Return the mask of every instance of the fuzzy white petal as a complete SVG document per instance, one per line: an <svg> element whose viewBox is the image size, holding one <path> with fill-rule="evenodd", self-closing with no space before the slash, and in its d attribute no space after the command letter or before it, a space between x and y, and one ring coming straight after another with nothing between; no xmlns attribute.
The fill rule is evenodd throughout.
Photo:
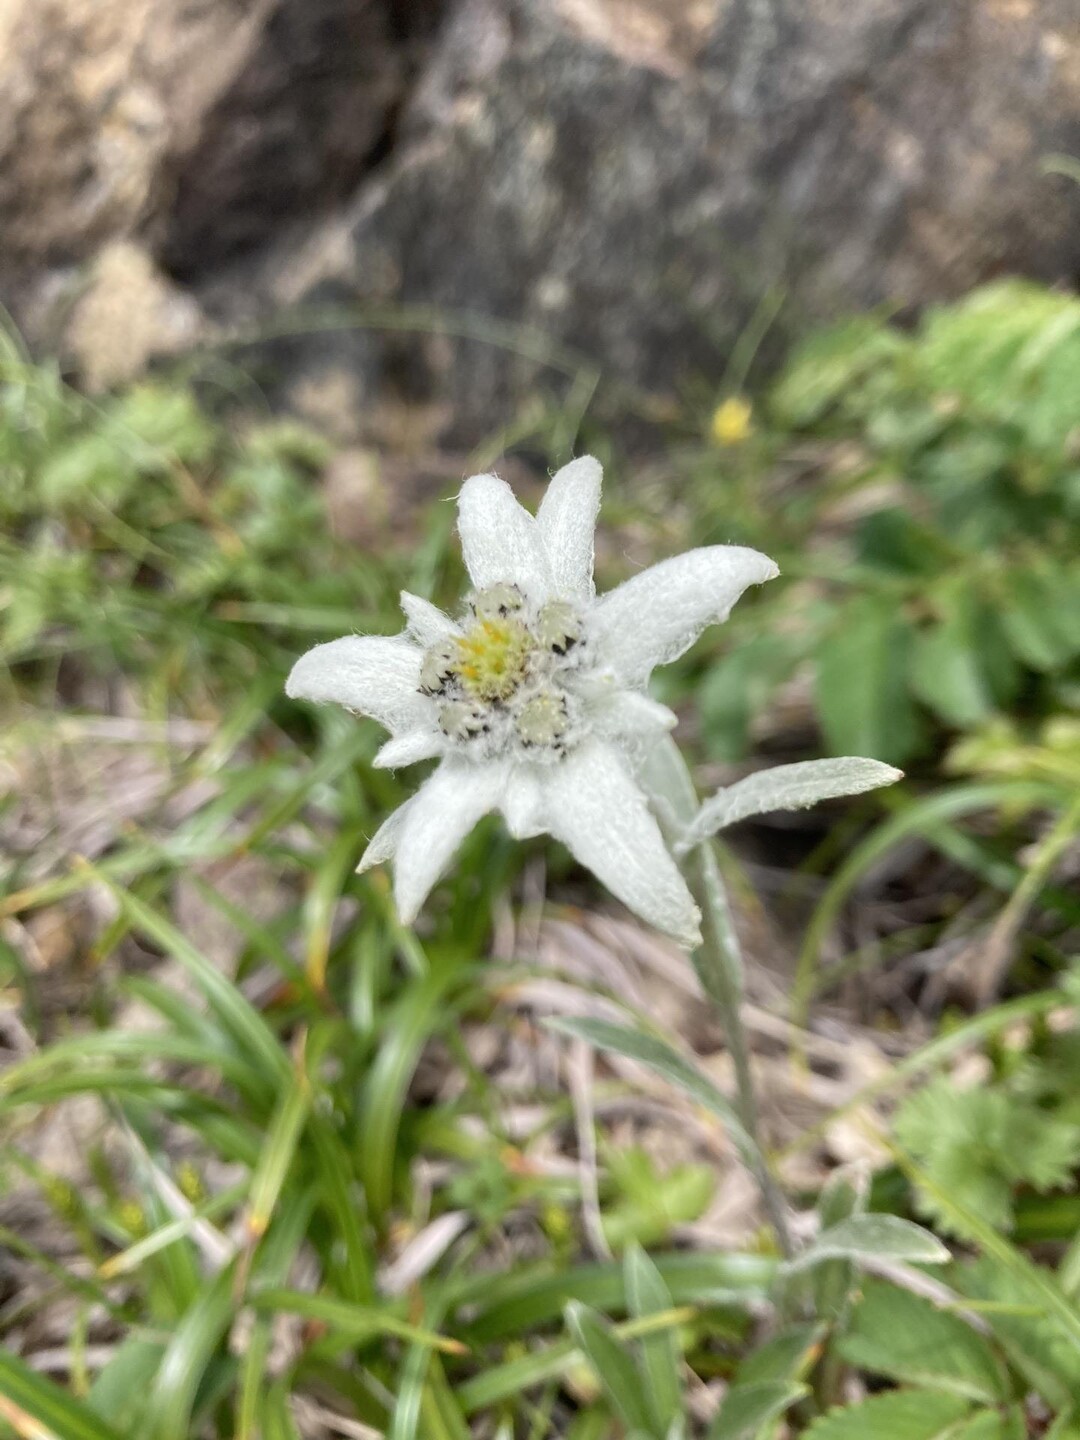
<svg viewBox="0 0 1080 1440"><path fill-rule="evenodd" d="M426 727L432 717L430 703L418 690L422 652L404 637L350 636L314 647L296 662L286 682L287 695L322 703L338 703L355 712L370 716L392 731Z"/></svg>
<svg viewBox="0 0 1080 1440"><path fill-rule="evenodd" d="M399 838L409 809L414 803L416 797L412 796L391 813L372 837L359 862L356 873L360 874L393 858L396 852Z"/></svg>
<svg viewBox="0 0 1080 1440"><path fill-rule="evenodd" d="M600 503L602 470L598 461L589 455L572 461L558 471L549 483L536 517L537 529L549 562L554 594L586 601L593 596L594 529Z"/></svg>
<svg viewBox="0 0 1080 1440"><path fill-rule="evenodd" d="M397 841L394 871L394 893L399 914L404 924L410 925L466 835L485 814L499 807L506 786L507 766L496 763L479 764L453 758L445 760L412 798Z"/></svg>
<svg viewBox="0 0 1080 1440"><path fill-rule="evenodd" d="M649 741L673 729L678 724L678 718L673 711L641 692L629 690L615 690L591 702L589 714L590 728L603 737L629 742Z"/></svg>
<svg viewBox="0 0 1080 1440"><path fill-rule="evenodd" d="M519 504L508 485L493 474L473 476L465 482L458 498L459 516L458 525L464 561L473 584L478 590L503 582L515 583L536 599L544 599L551 592L551 579L546 553L540 541L534 518Z"/></svg>
<svg viewBox="0 0 1080 1440"><path fill-rule="evenodd" d="M689 948L700 943L699 911L662 837L659 827L622 757L612 746L593 741L551 769L543 787L547 828L630 909Z"/></svg>
<svg viewBox="0 0 1080 1440"><path fill-rule="evenodd" d="M429 601L403 590L400 596L401 607L406 617L408 633L418 645L425 649L446 638L460 634L459 628L448 616Z"/></svg>
<svg viewBox="0 0 1080 1440"><path fill-rule="evenodd" d="M590 618L590 634L618 677L629 685L643 685L654 667L674 660L688 648L707 625L723 621L746 587L774 578L779 572L774 562L753 549L731 546L700 548L658 563L598 599Z"/></svg>
<svg viewBox="0 0 1080 1440"><path fill-rule="evenodd" d="M545 833L544 798L540 772L536 766L521 765L514 768L510 774L501 808L508 829L513 839L524 840Z"/></svg>
<svg viewBox="0 0 1080 1440"><path fill-rule="evenodd" d="M409 731L386 742L376 754L372 763L375 768L393 769L410 765L443 754L447 747L446 737L439 731L430 729Z"/></svg>

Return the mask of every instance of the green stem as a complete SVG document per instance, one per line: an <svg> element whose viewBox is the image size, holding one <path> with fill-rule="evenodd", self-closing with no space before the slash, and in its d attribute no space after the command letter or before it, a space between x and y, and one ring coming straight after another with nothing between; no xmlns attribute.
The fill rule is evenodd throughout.
<svg viewBox="0 0 1080 1440"><path fill-rule="evenodd" d="M757 1158L756 1177L780 1250L786 1259L795 1254L786 1218L786 1207L780 1188L770 1168L761 1139L758 1106L751 1067L749 1045L741 1014L743 965L740 948L711 841L698 844L685 859L689 881L701 907L703 919L703 944L693 955L696 971L721 1020L734 1066L739 1118L754 1143Z"/></svg>
<svg viewBox="0 0 1080 1440"><path fill-rule="evenodd" d="M756 1159L754 1170L778 1245L785 1258L792 1258L794 1249L787 1223L785 1200L765 1155L750 1060L750 1051L741 1012L744 968L740 946L711 840L698 843L683 858L683 867L702 912L703 944L691 955L702 986L718 1013L734 1065L739 1119L753 1142ZM656 747L647 761L646 785L675 826L686 825L698 811L699 803L690 773L678 748L670 740Z"/></svg>

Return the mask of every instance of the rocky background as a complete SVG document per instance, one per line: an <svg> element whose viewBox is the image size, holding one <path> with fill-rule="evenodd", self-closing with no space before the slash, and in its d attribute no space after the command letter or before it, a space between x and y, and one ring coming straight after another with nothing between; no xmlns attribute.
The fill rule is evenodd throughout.
<svg viewBox="0 0 1080 1440"><path fill-rule="evenodd" d="M906 310L1010 271L1071 285L1080 273L1080 186L1047 160L1080 153L1080 23L1075 0L0 0L0 298L32 347L58 351L88 386L104 387L164 353L212 341L289 403L353 438L376 403L427 404L459 442L490 432L533 394L594 375L654 397L675 394L692 375L719 377L732 343L756 316L778 308L775 337L844 311L879 304Z"/></svg>

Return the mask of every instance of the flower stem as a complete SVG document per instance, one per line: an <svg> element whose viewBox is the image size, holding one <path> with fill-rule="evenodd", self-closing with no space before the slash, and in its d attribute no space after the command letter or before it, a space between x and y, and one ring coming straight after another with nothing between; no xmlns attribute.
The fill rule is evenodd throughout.
<svg viewBox="0 0 1080 1440"><path fill-rule="evenodd" d="M701 906L703 918L703 944L693 955L696 971L721 1020L734 1067L739 1118L754 1143L757 1158L756 1173L764 1204L784 1258L791 1258L794 1252L787 1223L785 1202L762 1145L758 1107L750 1061L750 1052L741 1012L743 970L741 952L711 842L705 841L696 845L686 858L689 881Z"/></svg>
<svg viewBox="0 0 1080 1440"><path fill-rule="evenodd" d="M786 1259L794 1254L782 1192L770 1167L761 1140L759 1114L750 1061L750 1052L741 1012L744 968L740 946L711 840L705 840L693 846L681 859L687 879L702 911L703 943L691 955L697 974L721 1021L734 1067L739 1118L752 1141L755 1157L754 1172L779 1249ZM686 763L677 747L670 740L656 747L647 761L646 785L673 828L687 825L698 809L698 798Z"/></svg>

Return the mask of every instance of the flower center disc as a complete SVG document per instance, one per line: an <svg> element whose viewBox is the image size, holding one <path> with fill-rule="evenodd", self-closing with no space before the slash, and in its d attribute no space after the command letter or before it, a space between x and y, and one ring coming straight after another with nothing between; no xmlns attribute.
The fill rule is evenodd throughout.
<svg viewBox="0 0 1080 1440"><path fill-rule="evenodd" d="M490 702L508 700L525 677L531 638L524 625L513 619L483 620L469 628L457 643L458 658L455 669L466 692L475 699Z"/></svg>

